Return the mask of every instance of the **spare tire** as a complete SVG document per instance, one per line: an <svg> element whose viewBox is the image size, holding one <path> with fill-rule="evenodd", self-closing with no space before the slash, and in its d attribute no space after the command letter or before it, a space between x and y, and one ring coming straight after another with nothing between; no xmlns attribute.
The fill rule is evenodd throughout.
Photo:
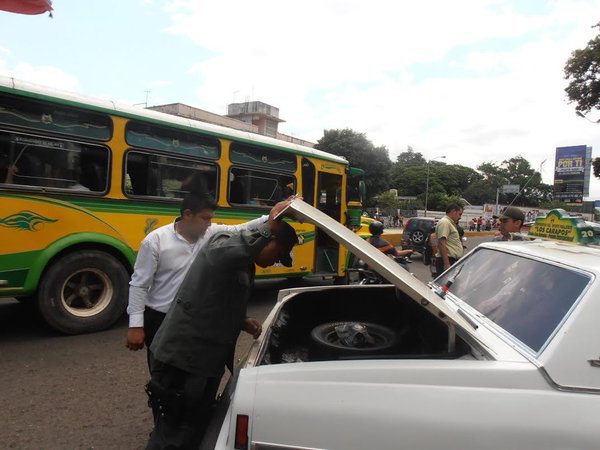
<svg viewBox="0 0 600 450"><path fill-rule="evenodd" d="M310 337L313 348L318 354L341 355L365 355L381 353L393 347L397 341L397 333L389 327L373 323L346 321L344 322L330 322L316 326L311 332ZM345 337L341 336L339 330L345 327L351 327L351 332Z"/></svg>

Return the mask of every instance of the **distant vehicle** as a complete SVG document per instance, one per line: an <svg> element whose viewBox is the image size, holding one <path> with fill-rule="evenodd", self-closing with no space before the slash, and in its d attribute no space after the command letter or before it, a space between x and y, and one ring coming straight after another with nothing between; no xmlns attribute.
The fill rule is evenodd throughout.
<svg viewBox="0 0 600 450"><path fill-rule="evenodd" d="M426 244L427 238L436 224L436 219L432 217L414 217L406 219L403 230L402 245L403 249L412 249L422 253Z"/></svg>

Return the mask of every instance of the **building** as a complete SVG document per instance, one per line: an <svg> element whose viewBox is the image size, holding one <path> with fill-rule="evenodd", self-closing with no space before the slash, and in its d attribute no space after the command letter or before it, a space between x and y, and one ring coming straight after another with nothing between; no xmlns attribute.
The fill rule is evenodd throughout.
<svg viewBox="0 0 600 450"><path fill-rule="evenodd" d="M161 112L239 130L246 131L271 137L291 143L309 147L314 147L314 143L278 132L278 124L285 121L279 118L279 109L265 103L257 101L248 102L228 104L228 114L224 116L180 103L176 103L149 107L147 109Z"/></svg>

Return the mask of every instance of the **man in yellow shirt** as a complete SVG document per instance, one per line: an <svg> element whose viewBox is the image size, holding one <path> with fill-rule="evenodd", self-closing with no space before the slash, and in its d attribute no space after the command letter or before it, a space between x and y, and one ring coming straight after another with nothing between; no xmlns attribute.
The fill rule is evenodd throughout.
<svg viewBox="0 0 600 450"><path fill-rule="evenodd" d="M463 248L462 243L457 226L463 212L463 207L455 203L450 203L446 209L446 214L438 223L436 227L436 235L438 242L438 250L439 256L436 260L437 268L437 273L440 274L447 269L459 259L463 256Z"/></svg>

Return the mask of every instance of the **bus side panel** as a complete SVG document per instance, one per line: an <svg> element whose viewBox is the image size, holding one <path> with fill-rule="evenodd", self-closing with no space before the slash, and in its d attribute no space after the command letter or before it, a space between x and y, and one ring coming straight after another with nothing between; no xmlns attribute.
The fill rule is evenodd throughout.
<svg viewBox="0 0 600 450"><path fill-rule="evenodd" d="M128 246L136 252L138 251L142 241L148 233L162 226L172 223L179 214L179 204L173 205L128 202L124 203L105 202L97 202L97 206L91 205L86 205L97 217L110 224L120 232ZM306 275L312 272L314 268L314 245L315 227L310 224L291 223L297 230L300 244L294 247L292 254L294 265L290 269L281 265L277 265L264 269L257 266L257 277L297 276ZM244 210L229 208L218 208L212 222L215 224L235 225L247 222L268 214L269 211Z"/></svg>
<svg viewBox="0 0 600 450"><path fill-rule="evenodd" d="M296 231L298 238L298 243L291 251L293 266L289 268L278 263L273 266L265 268L261 268L257 266L256 276L260 278L287 277L301 276L308 275L314 272L315 254L315 228L312 224L294 222L290 222Z"/></svg>
<svg viewBox="0 0 600 450"><path fill-rule="evenodd" d="M31 293L36 289L39 278L48 260L57 252L75 243L88 242L103 242L118 248L128 260L133 261L133 251L126 245L123 235L112 226L87 210L64 201L45 197L0 193L0 200L3 206L0 217L0 279L6 282L4 286L0 286L0 294L5 296Z"/></svg>

